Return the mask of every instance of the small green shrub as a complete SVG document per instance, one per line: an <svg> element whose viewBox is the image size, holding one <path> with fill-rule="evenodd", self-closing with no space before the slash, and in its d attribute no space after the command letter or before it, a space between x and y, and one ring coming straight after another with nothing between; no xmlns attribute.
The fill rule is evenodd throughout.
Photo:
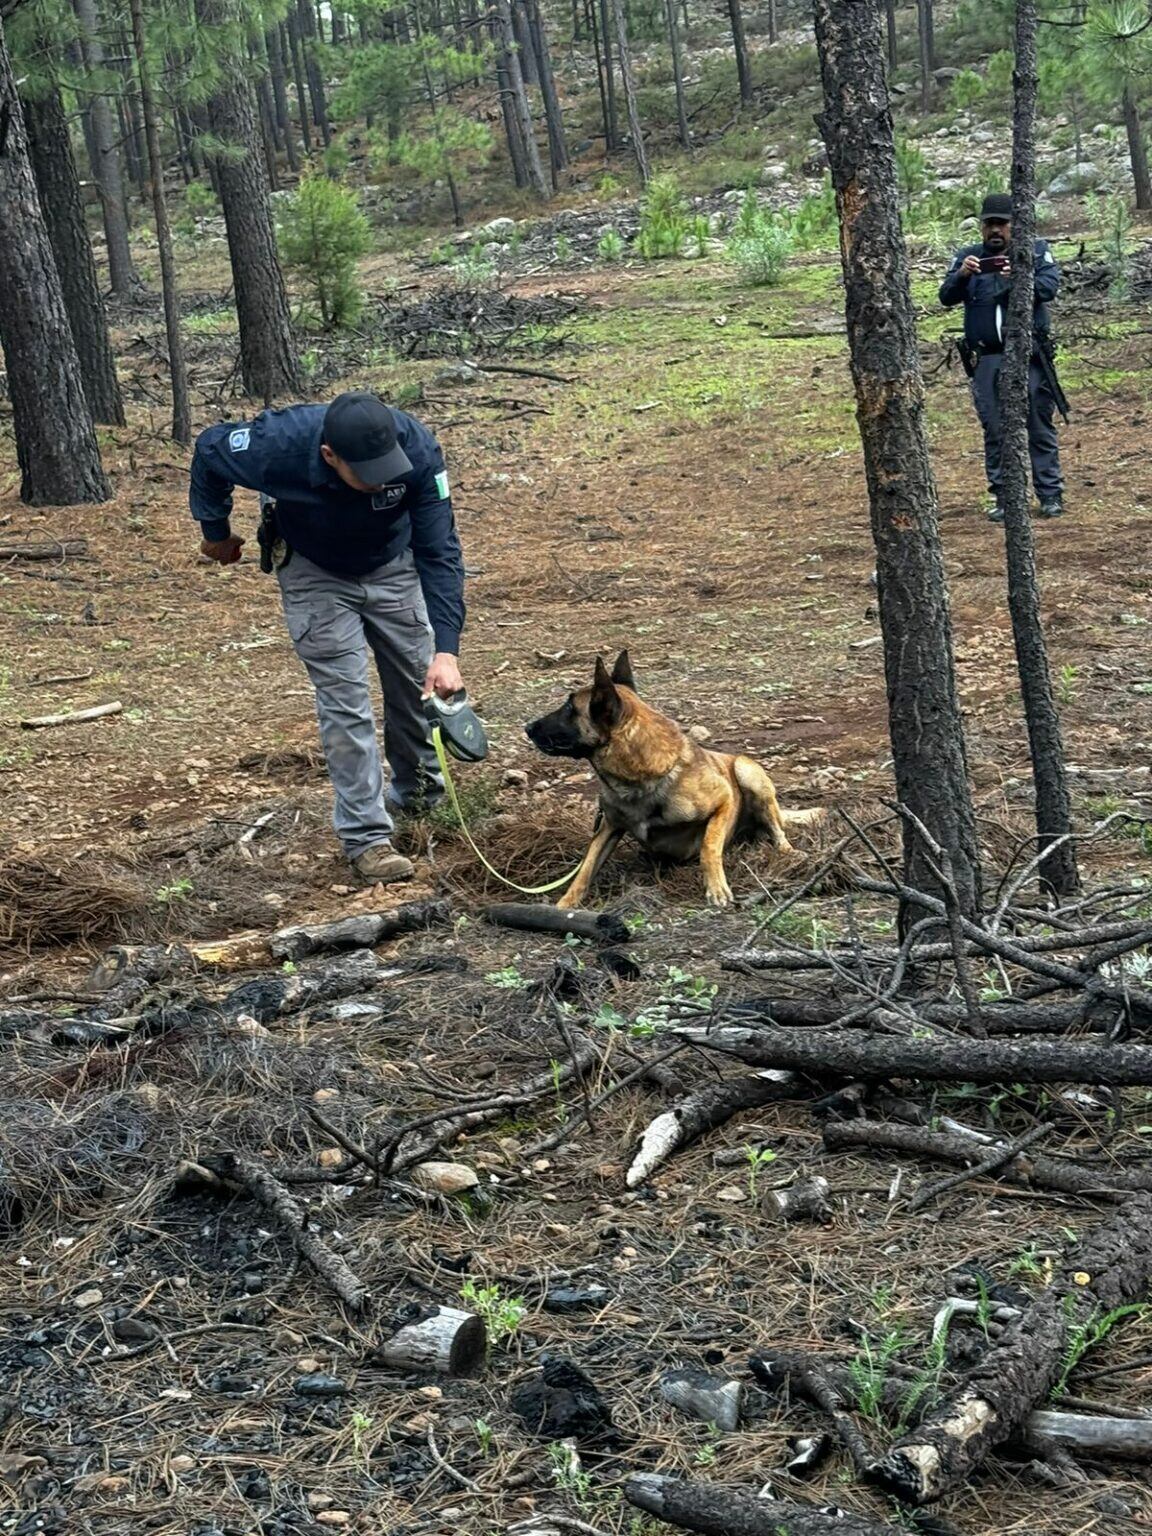
<svg viewBox="0 0 1152 1536"><path fill-rule="evenodd" d="M796 246L801 250L824 249L835 243L838 225L834 190L830 178L826 178L822 190L818 193L809 194L800 204L791 218L791 231Z"/></svg>
<svg viewBox="0 0 1152 1536"><path fill-rule="evenodd" d="M618 231L613 228L609 228L601 235L597 248L598 255L605 262L616 262L622 259L625 249L625 243Z"/></svg>
<svg viewBox="0 0 1152 1536"><path fill-rule="evenodd" d="M668 259L678 257L689 231L688 213L677 182L671 174L663 173L650 179L640 210L640 226L636 241L636 249L645 260Z"/></svg>
<svg viewBox="0 0 1152 1536"><path fill-rule="evenodd" d="M371 248L370 225L359 208L356 194L319 174L304 176L294 194L284 202L279 221L280 243L286 264L305 278L316 300L324 328L333 329L353 324L363 307L363 294L358 283L357 260Z"/></svg>
<svg viewBox="0 0 1152 1536"><path fill-rule="evenodd" d="M750 286L774 286L780 282L787 261L793 250L795 241L788 224L758 203L754 192L749 190L745 195L735 227L726 247L726 255L735 263L740 275L740 281Z"/></svg>

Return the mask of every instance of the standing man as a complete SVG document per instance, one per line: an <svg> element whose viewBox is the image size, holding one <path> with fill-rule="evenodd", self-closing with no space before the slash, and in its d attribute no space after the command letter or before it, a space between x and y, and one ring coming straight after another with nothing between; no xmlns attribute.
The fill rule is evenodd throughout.
<svg viewBox="0 0 1152 1536"><path fill-rule="evenodd" d="M276 570L289 634L315 690L321 739L334 792L334 827L352 865L366 882L391 882L412 877L413 864L392 848L393 821L387 806L418 809L443 792L421 694L449 696L463 687L457 659L464 620L463 565L442 453L433 435L415 419L366 392L349 392L330 403L264 411L250 423L211 426L197 438L191 470L190 508L201 527L203 555L224 565L238 561L244 540L231 531L232 490L236 485L261 492L261 547ZM370 649L384 694L384 749L392 780L386 793L366 666Z"/></svg>
<svg viewBox="0 0 1152 1536"><path fill-rule="evenodd" d="M1000 500L1002 435L998 386L1002 361L1004 324L1010 288L1011 198L1006 193L986 196L981 211L982 243L959 250L940 288L940 301L946 307L964 304L964 339L960 351L970 378L974 403L983 429L988 486L996 501L987 513L993 523L1004 523L1004 513ZM1054 418L1056 402L1048 376L1037 357L1038 349L1050 347L1048 305L1058 294L1061 272L1046 241L1035 241L1034 267L1035 297L1035 346L1030 366L1028 435L1034 486L1041 516L1054 519L1063 513L1063 488Z"/></svg>

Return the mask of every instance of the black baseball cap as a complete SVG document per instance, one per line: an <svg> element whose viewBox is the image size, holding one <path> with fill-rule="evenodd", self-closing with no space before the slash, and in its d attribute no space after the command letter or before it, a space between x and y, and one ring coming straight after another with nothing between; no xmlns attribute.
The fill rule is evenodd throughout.
<svg viewBox="0 0 1152 1536"><path fill-rule="evenodd" d="M349 467L361 482L374 486L383 485L411 472L413 465L398 443L395 421L391 410L375 395L366 391L351 391L338 396L327 408L324 419L322 439Z"/></svg>
<svg viewBox="0 0 1152 1536"><path fill-rule="evenodd" d="M1012 200L1010 195L1005 193L993 193L985 196L981 209L980 218L982 222L1010 222L1012 215Z"/></svg>

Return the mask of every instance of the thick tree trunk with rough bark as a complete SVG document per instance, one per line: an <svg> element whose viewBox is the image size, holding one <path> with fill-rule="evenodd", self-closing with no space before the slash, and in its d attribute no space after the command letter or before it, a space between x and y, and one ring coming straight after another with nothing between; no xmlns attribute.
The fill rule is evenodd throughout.
<svg viewBox="0 0 1152 1536"><path fill-rule="evenodd" d="M684 84L679 29L674 0L665 0L667 26L670 44L674 81L679 142L686 149L690 147L690 134L686 110Z"/></svg>
<svg viewBox="0 0 1152 1536"><path fill-rule="evenodd" d="M1152 210L1152 178L1150 178L1148 154L1137 101L1130 86L1125 86L1122 99L1122 109L1127 138L1135 195L1136 209L1142 211Z"/></svg>
<svg viewBox="0 0 1152 1536"><path fill-rule="evenodd" d="M21 479L20 498L29 505L63 505L105 501L109 496L57 270L32 171L24 122L3 31L0 25L0 249L3 253L3 272L0 281L0 346L3 350Z"/></svg>
<svg viewBox="0 0 1152 1536"><path fill-rule="evenodd" d="M569 160L564 133L563 115L557 90L546 23L538 0L524 0L537 62L537 69L548 134L553 188L557 187L560 175L568 166Z"/></svg>
<svg viewBox="0 0 1152 1536"><path fill-rule="evenodd" d="M85 395L94 421L122 426L124 415L108 328L85 217L83 200L72 152L66 114L58 86L53 86L40 97L23 103L32 167L78 357Z"/></svg>
<svg viewBox="0 0 1152 1536"><path fill-rule="evenodd" d="M525 162L530 186L541 200L547 201L550 196L550 186L544 173L534 132L534 127L521 65L521 57L514 30L510 0L495 0L500 25L511 104L524 150Z"/></svg>
<svg viewBox="0 0 1152 1536"><path fill-rule="evenodd" d="M148 155L152 198L162 282L169 364L172 381L173 410L172 437L178 444L187 445L191 443L191 412L185 356L180 328L179 307L170 229L164 192L163 169L155 101L153 97L141 0L129 0L133 41Z"/></svg>
<svg viewBox="0 0 1152 1536"><path fill-rule="evenodd" d="M816 0L816 26L825 104L820 124L827 147L840 220L849 343L871 508L896 789L899 800L918 817L950 855L962 914L974 919L980 908L979 857L955 674L949 614L937 517L938 502L924 428L924 394L908 268L900 221L893 125L887 98L880 0ZM907 823L904 829L905 883L919 890L940 891L924 849Z"/></svg>
<svg viewBox="0 0 1152 1536"><path fill-rule="evenodd" d="M216 157L216 170L227 234L239 327L243 383L246 391L269 405L276 397L298 393L301 381L287 298L278 256L266 178L257 144L252 97L241 56L235 52L223 58L220 88L208 104L210 126L225 150ZM227 38L237 19L230 0L198 0L196 8L201 27Z"/></svg>
<svg viewBox="0 0 1152 1536"><path fill-rule="evenodd" d="M118 142L119 134L109 97L95 90L84 103L88 126L87 140L92 154L92 171L99 193L106 240L110 288L117 297L130 297L140 286L130 251L123 179ZM82 56L89 72L98 73L104 70L104 53L100 35L100 19L95 0L73 0L80 27Z"/></svg>
<svg viewBox="0 0 1152 1536"><path fill-rule="evenodd" d="M634 77L632 72L628 31L622 0L611 0L620 77L624 94L632 146L642 185L647 185L650 174L636 98Z"/></svg>
<svg viewBox="0 0 1152 1536"><path fill-rule="evenodd" d="M740 0L727 0L738 77L741 105L749 105L754 101L749 56Z"/></svg>
<svg viewBox="0 0 1152 1536"><path fill-rule="evenodd" d="M1004 357L999 384L1003 430L1001 502L1004 510L1009 604L1033 769L1038 844L1042 849L1071 831L1071 810L1059 717L1053 693L1041 615L1033 533L1029 513L1029 376L1034 344L1035 121L1037 86L1035 0L1017 0L1012 187L1012 284L1005 324ZM1039 873L1051 891L1071 895L1080 886L1073 841L1066 840L1046 857Z"/></svg>

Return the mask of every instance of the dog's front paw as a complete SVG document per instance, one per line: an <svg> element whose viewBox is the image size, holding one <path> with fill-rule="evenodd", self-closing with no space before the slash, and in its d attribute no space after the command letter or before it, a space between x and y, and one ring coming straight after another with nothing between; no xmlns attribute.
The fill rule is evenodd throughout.
<svg viewBox="0 0 1152 1536"><path fill-rule="evenodd" d="M574 884L562 893L556 900L555 905L562 910L581 908L587 894L587 889Z"/></svg>
<svg viewBox="0 0 1152 1536"><path fill-rule="evenodd" d="M726 880L708 886L706 890L706 897L708 905L714 908L722 909L732 905L734 900L733 893Z"/></svg>

